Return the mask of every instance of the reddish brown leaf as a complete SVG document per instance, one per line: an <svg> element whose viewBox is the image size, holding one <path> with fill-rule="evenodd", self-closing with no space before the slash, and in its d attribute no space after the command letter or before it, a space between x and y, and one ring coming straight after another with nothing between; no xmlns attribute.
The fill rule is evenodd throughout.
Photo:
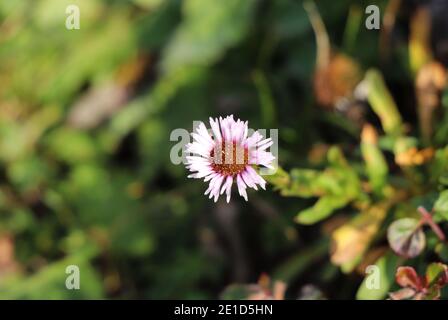
<svg viewBox="0 0 448 320"><path fill-rule="evenodd" d="M413 289L409 288L404 288L392 293L389 293L389 296L391 300L401 300L413 298L416 293L417 292Z"/></svg>
<svg viewBox="0 0 448 320"><path fill-rule="evenodd" d="M397 269L396 276L396 282L401 286L406 288L406 287L414 289L418 291L422 290L424 288L425 284L423 280L417 275L416 271L412 267L404 266L405 267L400 267Z"/></svg>

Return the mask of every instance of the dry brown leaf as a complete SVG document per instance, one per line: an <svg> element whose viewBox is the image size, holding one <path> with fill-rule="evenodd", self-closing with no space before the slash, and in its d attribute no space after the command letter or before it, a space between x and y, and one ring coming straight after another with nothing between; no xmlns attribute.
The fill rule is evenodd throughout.
<svg viewBox="0 0 448 320"><path fill-rule="evenodd" d="M12 237L6 234L0 236L0 278L6 275L18 271L18 265L15 259L14 254L14 242Z"/></svg>
<svg viewBox="0 0 448 320"><path fill-rule="evenodd" d="M434 154L434 148L427 148L420 150L414 147L413 147L406 150L395 155L395 161L398 165L403 166L414 166L421 165L429 161L433 158Z"/></svg>
<svg viewBox="0 0 448 320"><path fill-rule="evenodd" d="M324 163L322 162L326 161L328 151L330 147L330 145L322 143L316 143L318 144L314 144L309 152L307 157L309 162L316 165L317 164Z"/></svg>
<svg viewBox="0 0 448 320"><path fill-rule="evenodd" d="M361 80L361 70L358 64L354 60L347 56L342 54L337 54L332 56L328 65L317 69L314 78L314 88L317 100L322 105L328 107L333 107L342 99L346 97L351 97L355 88Z"/></svg>
<svg viewBox="0 0 448 320"><path fill-rule="evenodd" d="M68 121L71 126L82 129L90 129L96 127L102 122L110 117L124 106L131 98L137 84L145 75L145 73L152 72L151 67L152 67L150 55L143 55L130 60L123 64L118 70L113 80L103 84L90 88L72 107L68 117Z"/></svg>
<svg viewBox="0 0 448 320"><path fill-rule="evenodd" d="M414 15L411 20L410 29L409 50L411 69L416 72L425 64L431 60L432 54L430 46L431 24L431 15L428 8L423 7L419 7Z"/></svg>
<svg viewBox="0 0 448 320"><path fill-rule="evenodd" d="M285 282L279 281L272 282L270 278L267 274L262 274L260 277L257 285L250 285L252 293L246 298L249 300L284 300L286 290L287 286Z"/></svg>
<svg viewBox="0 0 448 320"><path fill-rule="evenodd" d="M430 141L433 131L434 113L440 104L440 99L441 91L445 88L447 81L447 75L444 66L437 62L433 61L432 62L425 64L419 71L417 75L415 84L418 104L418 113L420 129L422 135L426 142Z"/></svg>
<svg viewBox="0 0 448 320"><path fill-rule="evenodd" d="M127 87L114 83L108 83L101 86L92 88L76 102L72 108L68 117L68 122L72 127L82 129L90 129L95 127L108 118L121 108L128 100L130 96L130 92Z"/></svg>

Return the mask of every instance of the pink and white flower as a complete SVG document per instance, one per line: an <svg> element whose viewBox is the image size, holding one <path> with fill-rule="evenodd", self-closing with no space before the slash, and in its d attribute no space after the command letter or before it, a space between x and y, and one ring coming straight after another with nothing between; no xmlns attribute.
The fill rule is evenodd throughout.
<svg viewBox="0 0 448 320"><path fill-rule="evenodd" d="M248 121L244 122L239 119L235 121L232 115L223 118L216 119L210 118L211 135L202 121L192 135L194 141L186 145L186 152L193 155L187 156L187 167L192 173L187 177L191 178L204 179L204 182L209 182L209 186L205 193L216 202L221 194L226 193L226 201L230 202L232 185L235 180L240 195L247 201L247 195L246 188L249 187L258 190L258 186L265 189L266 182L255 169L258 165L273 169L272 162L275 158L271 152L266 151L273 143L271 138L264 139L262 135L256 131L248 138Z"/></svg>

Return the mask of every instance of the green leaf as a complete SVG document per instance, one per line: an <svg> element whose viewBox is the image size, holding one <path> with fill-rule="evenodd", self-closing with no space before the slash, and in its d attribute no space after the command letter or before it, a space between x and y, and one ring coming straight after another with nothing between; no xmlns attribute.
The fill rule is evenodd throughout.
<svg viewBox="0 0 448 320"><path fill-rule="evenodd" d="M56 262L47 265L31 276L25 278L20 276L17 278L13 278L0 284L0 299L98 299L103 297L104 292L100 278L90 262L98 253L98 249L92 244L81 249L76 253ZM66 268L70 265L75 265L79 267L80 271L80 284L81 290L67 290L65 283L67 277Z"/></svg>
<svg viewBox="0 0 448 320"><path fill-rule="evenodd" d="M290 176L290 183L287 187L283 188L281 194L284 196L295 196L302 197L306 198L315 196L322 193L322 188L316 183L318 178L320 174L318 171L309 169L292 169Z"/></svg>
<svg viewBox="0 0 448 320"><path fill-rule="evenodd" d="M441 263L432 263L427 267L426 271L426 275L428 284L430 286L437 283L440 279L442 277L446 277L448 274L448 270L447 266Z"/></svg>
<svg viewBox="0 0 448 320"><path fill-rule="evenodd" d="M75 164L84 162L95 159L96 153L96 146L94 141L86 132L62 127L52 132L47 139L47 144L51 153L59 159L70 164Z"/></svg>
<svg viewBox="0 0 448 320"><path fill-rule="evenodd" d="M330 215L337 209L341 208L361 196L361 183L355 170L350 166L339 148L333 147L328 150L327 156L329 167L323 171L319 171L310 169L292 169L290 176L280 168L275 175L266 177L268 181L280 190L281 195L285 196L310 197L320 197L314 206L298 213L296 218L296 222L306 224L312 224L324 219Z"/></svg>
<svg viewBox="0 0 448 320"><path fill-rule="evenodd" d="M12 162L8 167L7 174L13 185L23 192L27 192L38 189L40 185L44 184L51 176L51 170L47 163L44 162L42 158L36 157L25 157L25 158Z"/></svg>
<svg viewBox="0 0 448 320"><path fill-rule="evenodd" d="M402 119L397 107L384 81L383 77L379 71L372 69L367 71L365 78L368 88L368 100L373 110L377 114L381 121L384 131L391 136L396 136L400 134L402 129Z"/></svg>
<svg viewBox="0 0 448 320"><path fill-rule="evenodd" d="M296 218L296 222L304 224L313 224L328 217L336 210L345 206L355 199L360 195L361 189L359 178L353 168L349 166L345 158L340 149L336 147L332 147L328 152L327 156L330 167L321 173L316 174L314 171L302 171L300 184L302 188L302 192L312 194L320 197L314 206L308 209L299 212Z"/></svg>
<svg viewBox="0 0 448 320"><path fill-rule="evenodd" d="M378 260L375 264L376 267L378 267L378 274L367 274L364 280L361 285L358 289L356 296L357 300L379 300L385 298L390 289L394 282L395 278L395 272L397 268L398 262L398 257L391 252L389 252ZM379 276L379 287L377 288L373 287L369 285L371 276Z"/></svg>
<svg viewBox="0 0 448 320"><path fill-rule="evenodd" d="M444 190L444 191L440 193L439 197L436 201L434 205L435 216L436 214L438 219L440 217L446 220L448 220L448 190Z"/></svg>
<svg viewBox="0 0 448 320"><path fill-rule="evenodd" d="M366 170L372 189L377 193L381 193L381 192L387 181L388 169L387 163L383 154L377 143L377 134L375 129L371 125L366 125L363 129L361 137L361 149L362 155L366 164Z"/></svg>
<svg viewBox="0 0 448 320"><path fill-rule="evenodd" d="M179 26L172 40L167 46L162 63L164 70L170 73L186 66L206 66L215 62L220 58L224 51L238 43L245 34L249 24L255 1L251 0L242 1L238 0L230 0L213 2L206 0L185 0L183 3L183 9L184 17L183 21Z"/></svg>
<svg viewBox="0 0 448 320"><path fill-rule="evenodd" d="M154 10L165 2L165 0L133 0L134 3L146 9L149 9Z"/></svg>
<svg viewBox="0 0 448 320"><path fill-rule="evenodd" d="M276 172L272 175L268 175L264 177L267 182L271 184L276 188L282 190L289 188L291 181L290 175L280 167L277 167L277 168Z"/></svg>
<svg viewBox="0 0 448 320"><path fill-rule="evenodd" d="M435 248L435 252L439 255L440 259L445 262L448 262L448 245L445 243L438 243Z"/></svg>
<svg viewBox="0 0 448 320"><path fill-rule="evenodd" d="M395 221L389 226L387 235L389 243L394 252L401 256L408 258L413 258L417 256L422 252L425 247L426 243L426 239L418 220L411 218L404 218Z"/></svg>
<svg viewBox="0 0 448 320"><path fill-rule="evenodd" d="M341 208L348 204L350 200L349 198L345 198L338 195L328 195L320 198L314 206L302 211L296 216L295 221L302 224L310 225L318 222L326 218L332 214L334 210Z"/></svg>

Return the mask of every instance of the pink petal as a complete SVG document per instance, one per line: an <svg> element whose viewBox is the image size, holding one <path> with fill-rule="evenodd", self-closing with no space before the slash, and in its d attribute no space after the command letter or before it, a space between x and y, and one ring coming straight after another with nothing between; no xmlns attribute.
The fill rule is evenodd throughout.
<svg viewBox="0 0 448 320"><path fill-rule="evenodd" d="M265 189L266 182L252 167L248 166L246 169L246 170L251 177L254 182L257 183L264 189Z"/></svg>
<svg viewBox="0 0 448 320"><path fill-rule="evenodd" d="M247 172L248 171L243 171L241 174L241 176L246 184L247 185L252 188L256 190L258 190L258 189L255 183Z"/></svg>
<svg viewBox="0 0 448 320"><path fill-rule="evenodd" d="M248 201L248 199L246 189L246 185L241 177L241 176L239 173L237 176L237 185L240 196L243 196L246 201Z"/></svg>
<svg viewBox="0 0 448 320"><path fill-rule="evenodd" d="M212 129L212 131L215 137L218 141L222 141L221 131L220 130L219 123L217 119L213 119L210 117L209 121Z"/></svg>

